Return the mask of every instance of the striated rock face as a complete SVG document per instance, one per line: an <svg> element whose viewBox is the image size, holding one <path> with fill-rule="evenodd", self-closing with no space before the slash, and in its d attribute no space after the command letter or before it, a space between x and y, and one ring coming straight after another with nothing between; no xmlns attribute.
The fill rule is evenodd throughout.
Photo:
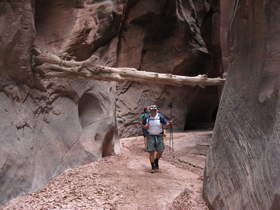
<svg viewBox="0 0 280 210"><path fill-rule="evenodd" d="M154 0L143 0L128 4L126 11L126 18L123 24L119 43L118 66L130 66L145 71L149 71L169 73L192 76L203 73L208 73L210 77L219 75L219 67L213 61L216 54L215 45L216 34L204 33L205 29L211 31L212 27L212 22L215 21L216 5L207 1L183 1L179 0L175 1L171 0L158 1ZM204 89L188 87L180 88L165 86L144 85L135 83L128 82L123 84L118 84L117 91L117 108L118 126L122 136L130 136L136 133L141 134L141 130L139 127L139 114L142 112L145 105L158 104L162 113L177 120L177 129L184 130L182 129L202 127L201 122L211 122L215 117L215 113L218 106L218 92L217 88L210 88ZM172 102L173 111L167 106Z"/></svg>
<svg viewBox="0 0 280 210"><path fill-rule="evenodd" d="M280 59L280 2L263 0L231 1L221 1L221 41L223 66L228 73L227 80L224 90L212 141L207 158L204 182L204 195L211 209L239 210L278 210L280 205L280 184L279 180L280 168L278 159L280 152L279 148L280 132L280 108L279 89L280 73L279 69Z"/></svg>
<svg viewBox="0 0 280 210"><path fill-rule="evenodd" d="M33 46L42 50L47 50L69 59L82 59L94 53L100 57L98 62L108 65L116 65L116 56L117 42L111 37L117 32L112 32L111 26L118 28L120 21L117 8L108 3L90 4L85 5L81 2L77 5L77 1L62 0L56 1L37 0L33 6L30 1L1 1L0 31L1 29L0 66L1 75L0 86L0 140L1 144L0 151L0 204L23 192L36 190L46 184L49 179L70 167L75 167L98 159L104 156L119 152L119 144L117 134L115 115L115 83L77 80L45 79L31 72L31 50ZM85 46L84 55L79 52ZM99 49L92 48L88 46L95 46ZM103 47L102 42L108 43ZM86 33L83 37L80 33Z"/></svg>
<svg viewBox="0 0 280 210"><path fill-rule="evenodd" d="M27 83L32 80L31 63L31 56L30 52L35 36L35 30L33 14L34 14L34 8L30 0L26 0L8 1L4 0L0 2L0 47L0 76L8 75L13 78Z"/></svg>

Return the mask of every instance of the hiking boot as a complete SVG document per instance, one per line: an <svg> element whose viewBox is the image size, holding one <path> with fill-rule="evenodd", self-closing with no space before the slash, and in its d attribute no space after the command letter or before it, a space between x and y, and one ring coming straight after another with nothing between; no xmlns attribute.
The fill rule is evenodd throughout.
<svg viewBox="0 0 280 210"><path fill-rule="evenodd" d="M151 173L154 173L156 169L156 166L155 162L151 162L151 168L152 166Z"/></svg>
<svg viewBox="0 0 280 210"><path fill-rule="evenodd" d="M156 173L156 170L155 169L151 169L150 173Z"/></svg>
<svg viewBox="0 0 280 210"><path fill-rule="evenodd" d="M155 169L158 170L159 168L159 159L158 158L154 160L156 161L154 162L155 164Z"/></svg>

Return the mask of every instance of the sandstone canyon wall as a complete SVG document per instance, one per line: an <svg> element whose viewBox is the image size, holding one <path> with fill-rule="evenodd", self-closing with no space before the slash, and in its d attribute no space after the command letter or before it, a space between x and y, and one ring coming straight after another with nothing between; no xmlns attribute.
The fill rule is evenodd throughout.
<svg viewBox="0 0 280 210"><path fill-rule="evenodd" d="M110 65L116 65L116 41L112 38L117 34L121 15L115 7L110 3L89 4L85 7L80 8L80 2L69 0L46 1L42 0L34 1L29 0L5 1L0 1L0 70L1 74L0 91L0 130L1 134L0 141L0 202L4 202L21 193L36 190L43 185L51 178L69 167L75 167L98 159L104 156L119 152L119 147L115 116L115 83L78 80L50 79L44 79L32 70L32 48L35 47L42 50L46 50L68 59L83 59L95 53L99 58L100 63ZM91 46L96 46L94 50Z"/></svg>
<svg viewBox="0 0 280 210"><path fill-rule="evenodd" d="M280 1L261 0L231 1L220 1L221 15L220 30L223 66L227 73L227 81L223 92L214 132L214 136L209 149L204 179L204 195L209 205L210 209L225 210L276 210L280 208L280 184L279 180L280 168L278 158L280 154L279 146L280 134L280 111L279 88L280 73L279 69L280 63Z"/></svg>
<svg viewBox="0 0 280 210"><path fill-rule="evenodd" d="M216 2L207 0L194 1L170 0L128 0L18 0L14 1L2 0L0 4L0 120L0 202L4 202L21 193L37 190L55 175L70 167L75 167L120 151L117 128L120 136L128 136L139 134L138 118L144 105L155 103L161 105L161 111L169 115L168 103L173 102L173 114L177 119L179 129L188 128L190 121L213 122L218 105L219 91L216 87L202 89L198 88L175 88L166 86L144 85L129 82L121 84L106 82L60 79L46 79L32 68L35 52L33 48L53 53L64 59L81 61L95 55L100 65L135 67L140 70L171 73L192 76L204 73L214 77L219 75L219 61L218 33L209 33L218 19Z"/></svg>

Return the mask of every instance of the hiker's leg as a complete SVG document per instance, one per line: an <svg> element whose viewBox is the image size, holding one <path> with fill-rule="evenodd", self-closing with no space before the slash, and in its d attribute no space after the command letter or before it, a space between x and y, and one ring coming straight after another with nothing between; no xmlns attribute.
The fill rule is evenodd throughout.
<svg viewBox="0 0 280 210"><path fill-rule="evenodd" d="M154 160L155 165L155 169L159 169L159 159L161 158L162 154L162 152L157 152L156 154L156 158Z"/></svg>
<svg viewBox="0 0 280 210"><path fill-rule="evenodd" d="M165 147L163 139L163 136L161 135L157 137L156 146L156 148L155 148L157 152L156 157L157 158L159 159L162 155L163 151L164 151Z"/></svg>
<svg viewBox="0 0 280 210"><path fill-rule="evenodd" d="M157 152L156 156L157 157L155 158L159 160L161 157L163 152Z"/></svg>
<svg viewBox="0 0 280 210"><path fill-rule="evenodd" d="M149 152L149 157L151 165L151 166L152 172L151 170L152 174L156 168L157 169L155 162L155 151L151 151L153 152Z"/></svg>
<svg viewBox="0 0 280 210"><path fill-rule="evenodd" d="M153 152L154 153L156 149L155 145L155 141L154 136L149 135L145 138L147 138L147 151L149 152Z"/></svg>
<svg viewBox="0 0 280 210"><path fill-rule="evenodd" d="M147 150L149 153L149 157L152 169L152 172L155 168L155 164L154 162L155 156L155 141L154 136L152 136L148 135L147 140L148 140L147 143Z"/></svg>
<svg viewBox="0 0 280 210"><path fill-rule="evenodd" d="M157 141L156 148L156 152L157 150L155 161L154 159L155 163L156 169L159 169L159 160L161 157L165 147L164 148L163 136L158 136Z"/></svg>
<svg viewBox="0 0 280 210"><path fill-rule="evenodd" d="M149 158L151 163L153 163L155 159L155 151L151 151L153 152L149 152Z"/></svg>

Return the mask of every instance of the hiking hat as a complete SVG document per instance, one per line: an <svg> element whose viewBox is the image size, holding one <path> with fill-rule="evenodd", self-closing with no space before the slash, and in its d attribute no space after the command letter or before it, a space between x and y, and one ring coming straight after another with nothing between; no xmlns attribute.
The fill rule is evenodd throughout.
<svg viewBox="0 0 280 210"><path fill-rule="evenodd" d="M155 105L150 105L149 108L149 110L157 110L157 106Z"/></svg>

